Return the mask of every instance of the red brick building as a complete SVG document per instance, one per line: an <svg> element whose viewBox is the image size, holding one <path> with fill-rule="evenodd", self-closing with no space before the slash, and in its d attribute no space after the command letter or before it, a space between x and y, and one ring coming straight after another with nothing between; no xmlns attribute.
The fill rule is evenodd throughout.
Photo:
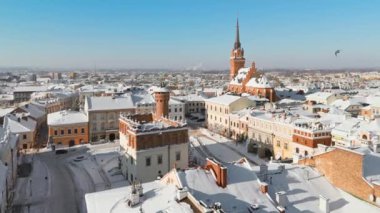
<svg viewBox="0 0 380 213"><path fill-rule="evenodd" d="M376 204L380 207L380 183L379 179L380 175L380 171L379 167L380 161L380 155L376 153L371 153L368 149L363 151L363 148L352 150L336 147L334 149L312 157L300 160L299 163L315 167L321 173L335 186L368 202Z"/></svg>
<svg viewBox="0 0 380 213"><path fill-rule="evenodd" d="M168 119L168 103L170 99L170 92L166 88L160 87L154 91L154 95L156 102L156 108L155 113L135 114L121 114L119 120L119 125L120 145L123 152L125 153L121 161L123 175L131 182L138 180L142 182L149 182L161 177L174 168L184 169L188 167L188 150L189 146L188 141L188 129L186 124L181 122Z"/></svg>
<svg viewBox="0 0 380 213"><path fill-rule="evenodd" d="M239 25L237 21L236 36L234 47L231 52L230 61L230 82L228 87L228 91L238 94L246 93L260 97L266 98L271 102L277 101L277 97L273 87L264 75L260 77L256 77L257 75L254 61L251 66L252 67L244 68L245 65L244 50L241 46L239 32Z"/></svg>

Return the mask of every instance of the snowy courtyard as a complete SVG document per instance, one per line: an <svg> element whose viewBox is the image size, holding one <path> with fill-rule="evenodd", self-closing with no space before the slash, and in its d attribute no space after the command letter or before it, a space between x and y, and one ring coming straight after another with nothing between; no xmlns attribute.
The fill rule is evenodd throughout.
<svg viewBox="0 0 380 213"><path fill-rule="evenodd" d="M49 150L41 150L41 152L30 154L23 156L23 162L31 163L32 167L30 174L25 177L18 177L16 185L12 212L61 212L86 212L84 196L87 193L106 190L123 186L127 186L128 182L123 177L119 168L119 148L118 144L104 144L102 145L90 145L78 146L67 149L67 153L59 154Z"/></svg>

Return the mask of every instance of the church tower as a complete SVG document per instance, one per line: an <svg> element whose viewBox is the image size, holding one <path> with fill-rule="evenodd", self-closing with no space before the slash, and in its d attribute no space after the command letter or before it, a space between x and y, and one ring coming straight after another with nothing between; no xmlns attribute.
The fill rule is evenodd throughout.
<svg viewBox="0 0 380 213"><path fill-rule="evenodd" d="M239 35L239 24L237 19L236 31L236 35L235 40L234 47L231 52L230 61L230 80L232 80L237 74L239 69L244 67L245 63L244 52L244 50L241 46Z"/></svg>

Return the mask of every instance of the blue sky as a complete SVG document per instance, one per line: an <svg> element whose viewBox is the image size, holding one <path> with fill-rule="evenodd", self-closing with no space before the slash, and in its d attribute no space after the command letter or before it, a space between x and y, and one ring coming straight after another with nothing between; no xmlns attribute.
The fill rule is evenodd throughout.
<svg viewBox="0 0 380 213"><path fill-rule="evenodd" d="M144 0L129 1L125 0L74 0L70 1L46 0L0 0L0 66L25 66L59 68L91 68L95 65L100 68L168 68L179 69L200 66L206 69L229 69L229 56L234 40L236 17L239 16L241 41L246 54L247 65L254 60L259 68L337 68L380 67L380 0L282 0L195 0L191 1L177 0L148 1ZM333 53L337 49L342 49L342 54L336 58Z"/></svg>

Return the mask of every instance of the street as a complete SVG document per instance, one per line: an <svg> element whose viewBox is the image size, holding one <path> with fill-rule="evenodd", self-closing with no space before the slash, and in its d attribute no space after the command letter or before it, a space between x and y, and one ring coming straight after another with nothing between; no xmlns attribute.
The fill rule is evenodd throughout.
<svg viewBox="0 0 380 213"><path fill-rule="evenodd" d="M31 173L26 177L19 177L16 184L13 205L11 212L20 213L38 212L39 213L64 213L68 212L77 213L86 212L85 208L84 197L85 193L97 191L118 186L126 185L127 183L122 176L110 175L104 170L108 170L116 164L117 156L116 152L111 152L118 147L118 144L103 144L95 146L86 145L68 149L68 153L57 155L55 152L44 150L42 152L30 154L24 156L24 161L31 162L32 166ZM94 163L98 158L106 162L101 165ZM90 168L93 172L88 172L86 167ZM74 159L83 158L83 162Z"/></svg>

